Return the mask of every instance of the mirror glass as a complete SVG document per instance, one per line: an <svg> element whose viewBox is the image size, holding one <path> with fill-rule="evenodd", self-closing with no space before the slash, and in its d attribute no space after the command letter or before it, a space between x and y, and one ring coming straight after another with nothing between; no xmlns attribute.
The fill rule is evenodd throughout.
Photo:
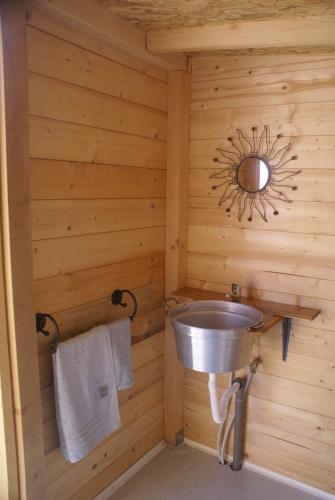
<svg viewBox="0 0 335 500"><path fill-rule="evenodd" d="M248 156L242 160L238 167L237 174L237 178L238 182L242 189L248 192L253 193L259 192L261 190L265 187L269 179L270 172L266 162L262 159L256 156Z"/></svg>

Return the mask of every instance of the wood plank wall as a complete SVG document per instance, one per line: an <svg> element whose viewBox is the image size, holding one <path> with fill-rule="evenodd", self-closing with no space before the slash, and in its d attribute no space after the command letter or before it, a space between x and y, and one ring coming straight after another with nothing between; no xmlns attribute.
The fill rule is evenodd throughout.
<svg viewBox="0 0 335 500"><path fill-rule="evenodd" d="M62 340L131 311L110 305L110 295L115 288L127 288L134 292L138 301L138 314L132 325L135 383L133 388L119 393L122 427L80 463L72 465L65 462L59 450L55 418L51 357L48 351L49 339L38 335L47 491L48 499L91 498L163 438L163 345L164 311L162 305L164 293L165 199L167 95L167 73L160 69L138 61L82 33L77 32L34 11L27 22L29 74L30 150L34 277L34 298L36 310L53 314L61 327Z"/></svg>
<svg viewBox="0 0 335 500"><path fill-rule="evenodd" d="M187 285L213 290L227 290L232 281L240 283L245 294L265 299L320 308L323 312L313 323L294 319L287 363L281 363L280 329L276 328L259 342L263 362L252 383L249 397L246 453L249 461L335 494L335 225L334 221L335 199L335 54L317 55L294 55L193 58L191 110L191 146ZM229 219L223 208L217 208L218 193L211 190L212 181L207 177L216 170L212 161L216 147L230 144L224 140L240 126L246 130L255 125L261 127L269 123L273 135L281 132L287 137L294 136L294 149L299 158L294 165L303 171L296 179L299 189L289 195L295 200L292 205L278 204L280 214L277 218L271 214L267 224L256 215L252 222L238 222L235 214ZM217 426L211 422L206 376L187 370L185 382L185 437L215 448ZM227 382L223 376L220 381L223 388Z"/></svg>

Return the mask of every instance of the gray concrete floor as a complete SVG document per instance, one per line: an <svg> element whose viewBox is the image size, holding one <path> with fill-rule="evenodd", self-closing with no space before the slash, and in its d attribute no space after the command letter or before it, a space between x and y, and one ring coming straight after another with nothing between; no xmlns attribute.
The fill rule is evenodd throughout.
<svg viewBox="0 0 335 500"><path fill-rule="evenodd" d="M239 472L233 472L226 466L220 466L216 458L183 445L173 449L166 448L122 487L112 495L111 500L315 500L316 497L303 492L245 469Z"/></svg>

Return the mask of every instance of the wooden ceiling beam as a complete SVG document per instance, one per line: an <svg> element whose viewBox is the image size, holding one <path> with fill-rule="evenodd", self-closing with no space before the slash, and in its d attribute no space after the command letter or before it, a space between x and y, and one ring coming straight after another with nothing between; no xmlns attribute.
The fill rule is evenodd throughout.
<svg viewBox="0 0 335 500"><path fill-rule="evenodd" d="M91 2L80 0L30 0L29 4L30 8L35 8L43 13L52 17L74 29L78 29L113 46L118 49L147 62L158 66L168 71L177 70L182 70L187 71L188 67L187 62L187 57L183 54L158 56L148 52L146 45L146 35L144 31L115 15L108 9L104 9Z"/></svg>
<svg viewBox="0 0 335 500"><path fill-rule="evenodd" d="M278 19L254 21L230 21L220 25L210 25L198 27L181 28L168 30L155 30L147 32L147 47L150 52L159 54L211 50L260 49L302 47L300 48L314 47L335 46L335 16L316 17L289 19Z"/></svg>

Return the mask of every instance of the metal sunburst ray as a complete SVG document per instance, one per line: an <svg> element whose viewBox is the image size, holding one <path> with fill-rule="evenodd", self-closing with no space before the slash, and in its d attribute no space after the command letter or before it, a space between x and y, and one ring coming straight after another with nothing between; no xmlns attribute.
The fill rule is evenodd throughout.
<svg viewBox="0 0 335 500"><path fill-rule="evenodd" d="M238 202L238 208L239 206L238 213L238 220L241 221L246 209L246 205L248 197L246 193L244 191L243 194L239 197ZM243 201L243 207L242 204L242 199Z"/></svg>
<svg viewBox="0 0 335 500"><path fill-rule="evenodd" d="M250 221L250 223L253 219L253 214L254 202L254 198L253 196L249 196L249 214L248 221Z"/></svg>
<svg viewBox="0 0 335 500"><path fill-rule="evenodd" d="M292 161L294 161L298 158L296 157L298 156L294 155L283 162L284 158L282 159L277 163L273 165L271 165L272 170L275 171L279 170L280 169L285 165L291 162Z"/></svg>
<svg viewBox="0 0 335 500"><path fill-rule="evenodd" d="M261 199L270 206L273 210L273 215L278 215L279 213L275 206L272 202L267 196L268 196L266 192L262 192L260 196Z"/></svg>
<svg viewBox="0 0 335 500"><path fill-rule="evenodd" d="M282 135L280 134L278 134L273 142L271 147L270 150L267 155L267 159L269 160L271 159L271 155L275 152L276 152L276 149L278 141L281 139Z"/></svg>
<svg viewBox="0 0 335 500"><path fill-rule="evenodd" d="M225 185L227 185L227 189L231 184L232 186L232 182L231 179L228 179L226 180L221 183L216 185L212 185L211 188L213 190L215 190Z"/></svg>
<svg viewBox="0 0 335 500"><path fill-rule="evenodd" d="M243 151L240 150L236 145L234 141L233 137L228 137L228 139L227 139L235 149L238 152L240 159L242 155L243 157Z"/></svg>
<svg viewBox="0 0 335 500"><path fill-rule="evenodd" d="M221 206L224 202L228 200L238 188L234 185L227 186L224 193L220 198L219 202L219 206ZM228 190L230 186L231 188L232 186L232 190L230 191Z"/></svg>
<svg viewBox="0 0 335 500"><path fill-rule="evenodd" d="M263 128L263 130L260 136L258 147L257 151L255 152L260 153L260 151L262 151L263 142L266 131L266 126L267 128L266 124Z"/></svg>
<svg viewBox="0 0 335 500"><path fill-rule="evenodd" d="M260 198L259 197L259 201L262 207L262 208L259 207L257 203L258 203L258 200L255 200L254 202L254 206L257 211L264 221L267 222L266 213L266 208L264 204L262 203Z"/></svg>
<svg viewBox="0 0 335 500"><path fill-rule="evenodd" d="M272 185L268 187L268 190L268 195L273 199L277 199L284 202L291 203L294 201L290 199L289 199L285 193L277 189ZM269 192L269 190L272 190L273 192L278 194L280 196L273 195L273 194Z"/></svg>
<svg viewBox="0 0 335 500"><path fill-rule="evenodd" d="M252 146L250 142L249 142L242 129L237 129L238 134L239 138L239 141L241 144L245 153L245 155L249 153L250 154L252 150ZM249 148L249 151L247 151L247 148Z"/></svg>
<svg viewBox="0 0 335 500"><path fill-rule="evenodd" d="M278 174L273 175L275 182L281 182L287 179L295 176L302 172L300 171L302 170L297 170L295 171L291 170L288 170L284 171L278 172ZM285 177L281 178L282 179L277 178L277 175L283 175L284 173Z"/></svg>
<svg viewBox="0 0 335 500"><path fill-rule="evenodd" d="M227 172L231 172L232 175L232 170L232 168L230 167L226 167L228 168L225 168L216 173L211 174L209 177L211 179L219 179L227 177L231 177L233 176L228 174L227 176L226 173Z"/></svg>
<svg viewBox="0 0 335 500"><path fill-rule="evenodd" d="M236 192L235 192L231 202L230 205L226 208L226 212L229 213L230 213L233 206L236 200L240 194L241 190L240 188L236 188Z"/></svg>
<svg viewBox="0 0 335 500"><path fill-rule="evenodd" d="M273 155L272 154L268 156L269 161L274 161L278 155L280 155L283 151L283 156L280 158L284 158L288 152L291 148L291 143L290 143L285 146L275 151Z"/></svg>
<svg viewBox="0 0 335 500"><path fill-rule="evenodd" d="M220 155L231 160L235 162L237 160L234 160L228 156L226 155L230 154L236 157L238 161L239 157L238 154L236 152L232 151L231 152L227 151L222 148L218 147L216 150Z"/></svg>

